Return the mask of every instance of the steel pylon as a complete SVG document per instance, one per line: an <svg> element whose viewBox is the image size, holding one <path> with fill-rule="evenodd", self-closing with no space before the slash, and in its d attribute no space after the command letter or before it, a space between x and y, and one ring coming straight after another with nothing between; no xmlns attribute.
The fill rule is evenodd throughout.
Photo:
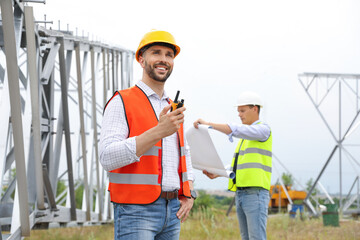
<svg viewBox="0 0 360 240"><path fill-rule="evenodd" d="M51 30L37 24L34 19L33 8L20 1L1 0L0 55L0 170L1 176L0 229L9 231L0 233L0 239L20 239L25 236L29 236L32 229L36 227L46 227L57 222L61 226L69 224L94 224L111 221L113 217L107 189L107 177L105 171L99 166L98 153L98 142L103 109L108 99L115 91L132 85L132 69L134 58L134 52L119 46L111 45L81 36L77 36L72 32ZM80 204L76 199L82 197Z"/></svg>
<svg viewBox="0 0 360 240"><path fill-rule="evenodd" d="M329 163L334 157L337 151L339 160L339 196L340 211L344 211L343 186L343 159L347 159L352 166L354 173L354 178L358 179L360 167L358 159L359 156L355 156L351 148L355 146L359 146L358 138L351 138L352 135L356 133L360 124L359 117L359 102L360 98L359 87L360 74L345 74L323 73L304 73L298 75L299 80L305 91L330 133L335 143L333 149L321 170L306 198L307 201L316 185L323 174ZM359 200L359 189L356 196Z"/></svg>

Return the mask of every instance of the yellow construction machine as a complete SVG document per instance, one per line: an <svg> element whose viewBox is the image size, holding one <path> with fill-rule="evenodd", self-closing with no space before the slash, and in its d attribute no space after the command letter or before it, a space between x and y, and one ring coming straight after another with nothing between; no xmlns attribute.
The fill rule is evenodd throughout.
<svg viewBox="0 0 360 240"><path fill-rule="evenodd" d="M280 211L287 212L289 204L302 204L302 201L306 198L307 194L307 192L305 191L301 191L293 190L292 191L291 186L285 186L285 188L281 185L271 185L270 192L269 212L278 212Z"/></svg>

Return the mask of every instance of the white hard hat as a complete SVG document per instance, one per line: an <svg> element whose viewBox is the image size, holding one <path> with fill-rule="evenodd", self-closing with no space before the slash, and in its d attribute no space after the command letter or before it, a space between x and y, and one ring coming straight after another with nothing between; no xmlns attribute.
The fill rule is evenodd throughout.
<svg viewBox="0 0 360 240"><path fill-rule="evenodd" d="M263 107L263 103L262 100L258 94L254 92L248 91L241 93L238 98L235 106L238 107L236 106L254 105L258 105L262 108Z"/></svg>

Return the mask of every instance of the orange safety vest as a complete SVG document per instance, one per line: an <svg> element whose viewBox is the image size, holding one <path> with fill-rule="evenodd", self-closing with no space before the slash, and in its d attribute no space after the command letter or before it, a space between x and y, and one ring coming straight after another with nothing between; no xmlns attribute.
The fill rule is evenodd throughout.
<svg viewBox="0 0 360 240"><path fill-rule="evenodd" d="M153 146L153 147L140 157L140 161L128 165L109 172L109 189L112 202L128 204L149 204L155 202L159 197L161 193L162 177L162 139ZM142 90L139 87L135 86L130 88L116 92L112 98L118 95L121 97L124 105L125 113L129 131L129 137L137 136L158 124L158 119L150 101ZM179 195L190 197L190 190L187 172L184 145L184 138L183 123L177 133L179 142L179 167L178 171L180 180L180 186Z"/></svg>

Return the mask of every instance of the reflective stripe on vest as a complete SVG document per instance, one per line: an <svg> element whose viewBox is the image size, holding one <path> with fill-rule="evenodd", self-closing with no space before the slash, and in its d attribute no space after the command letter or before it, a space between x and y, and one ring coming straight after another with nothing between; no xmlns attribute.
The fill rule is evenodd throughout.
<svg viewBox="0 0 360 240"><path fill-rule="evenodd" d="M122 184L133 184L152 185L160 185L158 182L158 175L156 174L123 174L119 173L109 172L109 180L111 183Z"/></svg>
<svg viewBox="0 0 360 240"><path fill-rule="evenodd" d="M188 177L188 176L187 172L183 172L185 173L182 173L182 182L185 182L189 180Z"/></svg>
<svg viewBox="0 0 360 240"><path fill-rule="evenodd" d="M179 131L177 133L178 138L179 142L180 153L179 170L178 168L179 176L181 176L181 181L180 185L179 194L180 196L183 195L190 198L191 197L189 180L186 163L185 150L184 134L183 124L181 124L180 127Z"/></svg>
<svg viewBox="0 0 360 240"><path fill-rule="evenodd" d="M267 156L272 157L272 152L264 149L256 148L248 148L245 150L241 150L239 153L239 155L244 155L250 153L256 153Z"/></svg>
<svg viewBox="0 0 360 240"><path fill-rule="evenodd" d="M153 146L153 147L148 150L148 151L143 154L143 156L159 156L159 151L161 148L157 146Z"/></svg>
<svg viewBox="0 0 360 240"><path fill-rule="evenodd" d="M180 150L180 156L185 156L185 147L181 147Z"/></svg>
<svg viewBox="0 0 360 240"><path fill-rule="evenodd" d="M272 168L268 166L264 165L260 163L245 163L243 164L237 164L237 169L241 169L254 168L262 169L263 170L270 173L272 172Z"/></svg>

